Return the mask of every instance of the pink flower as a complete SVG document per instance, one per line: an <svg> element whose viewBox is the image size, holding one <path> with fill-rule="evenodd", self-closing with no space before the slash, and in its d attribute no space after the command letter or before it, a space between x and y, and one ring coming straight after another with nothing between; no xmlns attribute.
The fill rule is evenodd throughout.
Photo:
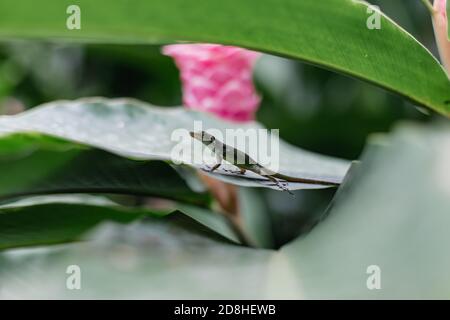
<svg viewBox="0 0 450 320"><path fill-rule="evenodd" d="M450 42L448 39L448 23L446 11L446 0L435 0L433 8L434 8L433 17L433 25L437 44L438 44L439 51L442 63L446 69L450 78Z"/></svg>
<svg viewBox="0 0 450 320"><path fill-rule="evenodd" d="M260 55L259 53L236 47L211 44L177 44L165 46L163 50L163 54L173 57L180 71L183 88L183 101L186 107L212 113L224 119L241 122L253 120L261 98L256 94L252 79L252 71L255 61Z"/></svg>

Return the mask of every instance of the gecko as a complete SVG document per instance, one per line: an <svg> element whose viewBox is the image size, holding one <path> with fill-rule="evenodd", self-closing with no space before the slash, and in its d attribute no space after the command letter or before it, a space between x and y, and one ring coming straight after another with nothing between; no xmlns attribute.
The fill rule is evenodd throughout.
<svg viewBox="0 0 450 320"><path fill-rule="evenodd" d="M281 182L292 182L328 186L338 186L339 183L314 179L300 178L293 177L275 172L259 164L248 155L245 153L233 147L223 143L210 134L204 131L192 132L189 133L191 137L201 142L211 150L212 150L215 155L217 162L208 172L213 172L219 168L224 160L237 167L240 174L244 174L247 170L266 178L272 182L281 189L290 193L291 193L289 189L281 184Z"/></svg>

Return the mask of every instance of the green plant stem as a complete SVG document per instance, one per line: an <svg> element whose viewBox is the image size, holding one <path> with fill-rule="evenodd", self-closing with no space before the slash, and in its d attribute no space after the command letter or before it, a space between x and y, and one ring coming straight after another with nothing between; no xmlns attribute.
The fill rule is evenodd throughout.
<svg viewBox="0 0 450 320"><path fill-rule="evenodd" d="M429 0L421 0L426 7L427 7L430 12L431 15L434 15L436 11L433 6Z"/></svg>

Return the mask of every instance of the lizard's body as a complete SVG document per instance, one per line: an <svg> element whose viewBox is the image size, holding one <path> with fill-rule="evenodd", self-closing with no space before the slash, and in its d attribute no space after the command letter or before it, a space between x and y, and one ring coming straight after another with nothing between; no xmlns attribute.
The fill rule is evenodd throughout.
<svg viewBox="0 0 450 320"><path fill-rule="evenodd" d="M239 168L241 174L244 174L248 170L268 179L284 190L286 190L277 179L283 180L287 182L293 182L318 185L331 186L338 186L339 183L314 179L302 178L298 178L285 175L272 171L259 164L245 153L231 146L225 144L218 140L213 136L203 131L197 133L191 132L190 135L194 138L200 141L214 152L218 163L210 169L211 173L212 172L219 168L223 160L224 160Z"/></svg>

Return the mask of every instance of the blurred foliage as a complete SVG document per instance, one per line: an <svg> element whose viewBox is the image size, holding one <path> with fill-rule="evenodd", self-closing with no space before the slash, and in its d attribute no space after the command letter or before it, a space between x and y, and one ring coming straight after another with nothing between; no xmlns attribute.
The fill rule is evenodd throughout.
<svg viewBox="0 0 450 320"><path fill-rule="evenodd" d="M346 299L448 299L450 282L450 256L448 252L450 215L450 175L447 167L450 162L450 125L400 125L393 133L372 138L360 164L353 166L350 173L327 212L327 217L306 235L298 238L278 250L252 249L233 244L211 232L189 217L176 213L162 219L149 216L142 223L129 225L105 224L89 233L90 241L50 248L0 252L0 282L3 287L0 291L0 298L116 299L120 298L159 299L265 299L269 298ZM47 203L47 210L42 210L42 205L21 207L14 219L14 212L6 212L10 217L10 236L12 241L24 240L14 235L24 228L23 220L34 226L37 222L22 218L27 210L54 222L54 216L47 214L68 205ZM64 272L71 263L82 267L82 290L66 290ZM366 285L369 274L366 267L375 265L381 268L381 290L369 290ZM114 208L116 220L123 221L122 209ZM97 202L101 214L114 209ZM93 209L85 206L78 209L83 214ZM50 229L51 240L61 237ZM27 236L36 236L31 227Z"/></svg>
<svg viewBox="0 0 450 320"><path fill-rule="evenodd" d="M171 133L178 129L192 130L193 120L201 121L204 129L211 128L222 131L236 127L241 128L241 124L232 125L205 113L190 111L183 108L163 109L132 99L85 98L75 100L50 102L36 110L11 117L0 117L0 169L3 173L0 182L0 203L14 201L19 197L49 194L92 193L129 195L139 197L157 197L195 205L203 208L185 210L186 205L178 209L224 235L223 223L211 220L203 209L209 207L211 203L207 194L193 186L199 184L196 170L191 166L169 165L160 161L172 159L171 152L178 143L170 140ZM241 206L240 210L248 241L256 246L272 248L283 244L303 230L296 227L300 224L309 225L309 199L317 199L314 193L309 193L308 201L298 202L290 196L278 199L281 203L302 208L307 216L292 220L285 214L278 215L276 208L267 204L261 191L245 189L249 187L273 188L279 194L279 187L248 172L242 175L229 175L226 170L235 170L232 165L225 165L208 175L232 184L245 187L238 192ZM349 168L350 162L339 159L313 154L280 142L279 151L282 155L279 162L279 171L297 177L313 177L320 180L341 182ZM291 190L314 189L321 187L309 184L286 182ZM291 227L288 231L278 228L277 222L287 223ZM283 206L279 211L293 213ZM276 222L271 220L272 213L278 217ZM246 124L247 130L257 124ZM303 193L298 193L299 198L305 199ZM253 152L252 158L261 158ZM142 205L142 201L136 200L136 205ZM193 162L194 167L200 166Z"/></svg>
<svg viewBox="0 0 450 320"><path fill-rule="evenodd" d="M432 117L425 115L401 98L369 84L312 66L291 60L271 57L264 57L257 66L256 79L258 88L264 98L257 119L270 128L279 128L281 137L294 144L314 151L350 159L358 158L369 133L388 131L395 122L404 119L427 121ZM181 92L178 72L171 59L160 54L160 48L156 46L116 45L84 45L17 41L1 44L0 49L0 109L5 113L13 113L22 107L29 108L48 101L89 96L122 97L134 97L156 105L171 106L181 104ZM411 1L406 5L404 1L380 0L371 2L381 6L382 10L426 45L436 55L431 23L427 12L419 1Z"/></svg>
<svg viewBox="0 0 450 320"><path fill-rule="evenodd" d="M282 81L284 86L277 85L277 94L271 94L263 91L264 98L258 119L269 127L280 128L281 137L292 143L314 151L355 160L359 156L369 134L376 132L386 132L390 130L393 124L400 120L428 121L441 116L429 116L426 110L418 109L410 103L401 98L369 84L318 68L297 62L280 59L275 59L272 66L264 69L270 69L262 73L267 78L272 72L284 72L274 81ZM383 11L425 45L434 55L438 56L435 44L431 20L428 12L419 1L383 0L369 2L380 6Z"/></svg>
<svg viewBox="0 0 450 320"><path fill-rule="evenodd" d="M375 132L387 132L397 121L406 120L429 122L441 117L437 115L431 116L402 99L370 84L299 62L265 55L257 65L255 77L258 89L264 98L257 116L259 121L269 128L280 128L280 137L299 147L326 154L351 159L358 158L369 135ZM181 90L176 67L171 59L160 54L160 47L154 46L49 43L28 41L16 41L0 44L0 114L13 114L46 102L62 99L71 99L88 96L123 97L133 97L157 105L172 106L181 104ZM269 217L272 221L273 245L279 246L310 228L321 214L333 195L334 190L310 191L298 191L294 199L286 194L273 191L254 191L268 207ZM428 13L419 1L379 0L370 2L380 5L384 12L412 34L436 55L431 23Z"/></svg>

